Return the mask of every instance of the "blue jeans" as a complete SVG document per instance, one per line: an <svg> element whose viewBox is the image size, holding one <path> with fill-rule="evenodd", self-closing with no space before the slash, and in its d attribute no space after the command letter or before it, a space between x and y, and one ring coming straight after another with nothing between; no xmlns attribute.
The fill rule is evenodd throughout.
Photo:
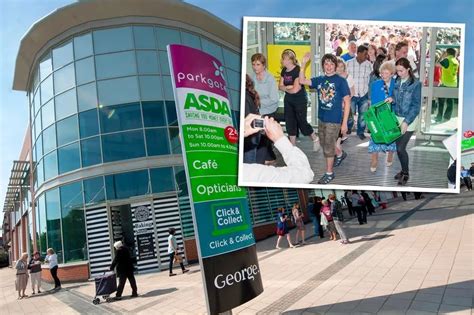
<svg viewBox="0 0 474 315"><path fill-rule="evenodd" d="M368 96L366 93L365 95L361 97L353 96L351 100L351 110L354 116L356 112L358 112L357 133L357 135L360 135L364 134L366 123L363 114L367 111L368 107ZM352 120L348 125L349 130L353 128L354 121Z"/></svg>

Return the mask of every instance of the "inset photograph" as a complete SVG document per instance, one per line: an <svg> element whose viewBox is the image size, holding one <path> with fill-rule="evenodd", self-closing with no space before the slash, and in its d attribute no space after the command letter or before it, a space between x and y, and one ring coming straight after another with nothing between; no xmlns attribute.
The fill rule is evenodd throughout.
<svg viewBox="0 0 474 315"><path fill-rule="evenodd" d="M455 185L448 179L447 170L460 156L464 42L464 24L384 21L328 20L254 17L244 17L242 63L241 111L239 167L239 185L310 188L398 190L403 191L459 192L459 177Z"/></svg>

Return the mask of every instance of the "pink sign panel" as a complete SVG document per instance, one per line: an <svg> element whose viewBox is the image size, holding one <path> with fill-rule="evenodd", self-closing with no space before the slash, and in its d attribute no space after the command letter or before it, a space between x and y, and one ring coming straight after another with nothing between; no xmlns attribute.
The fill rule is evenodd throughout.
<svg viewBox="0 0 474 315"><path fill-rule="evenodd" d="M176 88L193 88L203 90L217 94L227 98L226 86L226 82L224 78L224 68L220 61L214 57L201 51L190 47L179 45L169 45L174 75L174 79Z"/></svg>

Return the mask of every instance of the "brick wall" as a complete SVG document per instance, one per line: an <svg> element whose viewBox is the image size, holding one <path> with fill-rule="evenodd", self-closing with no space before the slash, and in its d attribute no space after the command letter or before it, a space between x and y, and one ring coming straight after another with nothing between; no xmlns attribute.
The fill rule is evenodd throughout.
<svg viewBox="0 0 474 315"><path fill-rule="evenodd" d="M88 264L80 264L82 265L60 266L58 270L58 277L61 282L66 282L87 281L89 278L89 268ZM50 271L48 267L43 266L42 273L42 280L50 283L54 283Z"/></svg>

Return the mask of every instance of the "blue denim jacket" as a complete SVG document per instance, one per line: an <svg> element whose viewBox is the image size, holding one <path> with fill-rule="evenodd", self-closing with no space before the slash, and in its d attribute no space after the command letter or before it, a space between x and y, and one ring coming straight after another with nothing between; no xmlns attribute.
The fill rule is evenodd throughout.
<svg viewBox="0 0 474 315"><path fill-rule="evenodd" d="M393 93L394 103L392 107L396 115L400 117L403 117L405 122L409 125L413 122L420 113L421 103L421 83L416 79L410 83L410 79L402 84L400 78L397 78L395 84Z"/></svg>

